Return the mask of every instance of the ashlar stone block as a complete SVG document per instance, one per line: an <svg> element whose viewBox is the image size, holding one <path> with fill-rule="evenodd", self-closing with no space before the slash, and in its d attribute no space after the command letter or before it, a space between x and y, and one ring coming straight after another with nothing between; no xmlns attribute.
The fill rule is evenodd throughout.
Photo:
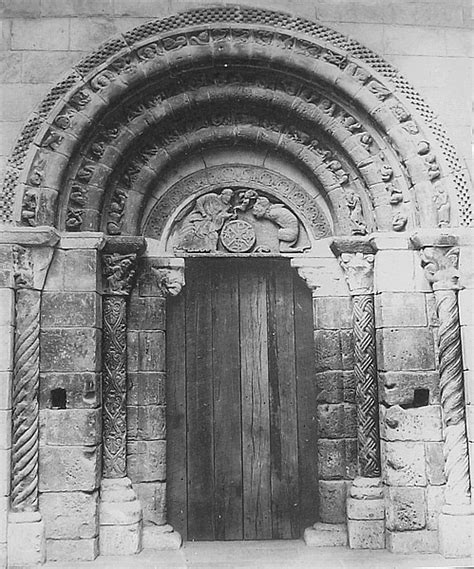
<svg viewBox="0 0 474 569"><path fill-rule="evenodd" d="M444 444L443 442L429 442L425 444L426 468L427 480L429 484L438 486L444 484L446 480L444 469L445 463L443 448Z"/></svg>
<svg viewBox="0 0 474 569"><path fill-rule="evenodd" d="M412 442L404 441L390 442L382 441L381 445L382 463L382 470L384 482L391 486L426 486L425 459L424 443L420 442Z"/></svg>
<svg viewBox="0 0 474 569"><path fill-rule="evenodd" d="M68 446L40 446L39 469L39 486L40 492L81 491L91 492L98 488L100 479L100 447L96 446L90 447Z"/></svg>
<svg viewBox="0 0 474 569"><path fill-rule="evenodd" d="M411 409L404 409L398 405L387 408L380 406L380 413L381 437L388 441L442 441L441 407L437 405L424 406L419 408Z"/></svg>
<svg viewBox="0 0 474 569"><path fill-rule="evenodd" d="M347 483L343 480L331 481L319 480L320 512L320 522L333 524L346 523L346 505Z"/></svg>
<svg viewBox="0 0 474 569"><path fill-rule="evenodd" d="M393 553L403 554L424 553L434 553L438 551L438 532L431 530L425 530L412 531L405 531L401 532L397 531L387 531L386 538L388 550Z"/></svg>
<svg viewBox="0 0 474 569"><path fill-rule="evenodd" d="M42 298L41 324L43 328L50 327L66 327L70 326L83 327L100 327L101 318L100 297L96 292L44 292Z"/></svg>
<svg viewBox="0 0 474 569"><path fill-rule="evenodd" d="M150 482L148 483L135 483L134 487L143 509L143 518L144 524L164 525L166 522L166 482Z"/></svg>
<svg viewBox="0 0 474 569"><path fill-rule="evenodd" d="M428 530L438 530L438 519L445 501L444 495L445 491L445 486L428 486L426 492L427 515L426 522L426 526Z"/></svg>
<svg viewBox="0 0 474 569"><path fill-rule="evenodd" d="M165 334L161 331L138 332L138 369L142 371L166 371L166 351Z"/></svg>
<svg viewBox="0 0 474 569"><path fill-rule="evenodd" d="M376 319L377 327L393 327L416 326L425 326L428 324L425 306L425 294L412 292L408 293L399 292L395 293L384 292L376 295L375 300Z"/></svg>
<svg viewBox="0 0 474 569"><path fill-rule="evenodd" d="M130 372L128 375L128 405L165 405L165 394L166 374L163 372Z"/></svg>
<svg viewBox="0 0 474 569"><path fill-rule="evenodd" d="M407 531L425 528L426 524L425 503L425 492L423 488L401 487L396 487L392 486L385 489L386 493L386 525L388 530L401 531Z"/></svg>
<svg viewBox="0 0 474 569"><path fill-rule="evenodd" d="M90 493L80 492L49 492L40 494L40 510L45 521L45 532L46 538L57 539L79 539L93 538L97 536L99 531L98 518L98 491Z"/></svg>
<svg viewBox="0 0 474 569"><path fill-rule="evenodd" d="M341 524L323 523L319 522L305 529L303 538L307 546L314 547L343 547L347 545L347 529L345 524Z"/></svg>
<svg viewBox="0 0 474 569"><path fill-rule="evenodd" d="M377 330L376 334L377 344L377 352L378 368L382 371L398 371L405 370L409 371L422 370L436 370L436 361L433 334L429 328L424 328L406 327L404 328L386 328Z"/></svg>
<svg viewBox="0 0 474 569"><path fill-rule="evenodd" d="M338 330L342 328L351 328L352 324L352 303L350 297L316 297L313 301L313 307L314 325L315 329L333 329Z"/></svg>
<svg viewBox="0 0 474 569"><path fill-rule="evenodd" d="M442 513L439 517L439 550L442 556L449 558L470 557L474 555L474 515L451 515Z"/></svg>
<svg viewBox="0 0 474 569"><path fill-rule="evenodd" d="M166 478L166 442L163 439L154 441L132 441L127 444L128 473L132 482L145 482L164 481Z"/></svg>
<svg viewBox="0 0 474 569"><path fill-rule="evenodd" d="M158 297L135 297L130 304L128 325L130 330L166 330L166 299Z"/></svg>
<svg viewBox="0 0 474 569"><path fill-rule="evenodd" d="M100 331L94 328L63 328L61 329L47 329L42 331L40 339L41 347L40 364L43 372L50 371L98 371L101 365L100 354Z"/></svg>
<svg viewBox="0 0 474 569"><path fill-rule="evenodd" d="M348 519L347 523L348 525L349 546L353 549L385 549L385 522L382 520L360 520Z"/></svg>
<svg viewBox="0 0 474 569"><path fill-rule="evenodd" d="M337 370L342 369L342 361L339 338L339 332L334 330L317 330L314 332L315 354L315 359L316 371Z"/></svg>
<svg viewBox="0 0 474 569"><path fill-rule="evenodd" d="M69 563L75 561L92 561L99 555L99 539L96 537L88 539L46 539L46 551L47 561Z"/></svg>
<svg viewBox="0 0 474 569"><path fill-rule="evenodd" d="M40 408L44 409L57 408L59 403L63 403L59 399L65 400L65 409L80 409L95 408L99 406L101 402L101 387L100 374L93 372L69 372L65 373L46 373L40 375Z"/></svg>
<svg viewBox="0 0 474 569"><path fill-rule="evenodd" d="M319 390L317 397L318 402L323 403L333 403L333 404L345 402L351 403L355 403L355 378L353 372L349 371L327 371L315 374L315 379L317 383Z"/></svg>
<svg viewBox="0 0 474 569"><path fill-rule="evenodd" d="M101 439L101 411L98 409L46 409L40 411L40 444L47 445L55 445L59 446L64 445L70 446L75 445L96 445L100 443Z"/></svg>

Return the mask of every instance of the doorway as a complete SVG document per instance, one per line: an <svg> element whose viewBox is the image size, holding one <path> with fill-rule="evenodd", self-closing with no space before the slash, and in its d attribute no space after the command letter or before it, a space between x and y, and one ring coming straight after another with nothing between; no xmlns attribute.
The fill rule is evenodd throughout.
<svg viewBox="0 0 474 569"><path fill-rule="evenodd" d="M316 391L313 368L314 353L311 292L291 268L288 259L219 259L202 258L186 260L186 284L181 295L168 301L167 344L168 377L167 384L167 520L187 540L226 540L289 539L301 537L303 529L317 521L317 442Z"/></svg>

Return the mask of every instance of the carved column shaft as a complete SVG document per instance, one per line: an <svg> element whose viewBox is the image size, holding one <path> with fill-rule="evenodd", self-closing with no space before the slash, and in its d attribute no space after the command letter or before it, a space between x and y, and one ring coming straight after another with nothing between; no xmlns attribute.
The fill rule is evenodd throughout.
<svg viewBox="0 0 474 569"><path fill-rule="evenodd" d="M431 239L433 246L426 246L424 236L413 236L412 241L416 247L420 248L421 262L426 278L431 285L434 293L439 324L438 346L439 350L440 395L443 414L445 440L444 449L446 484L445 498L448 505L470 505L470 486L468 445L466 427L461 335L457 295L459 274L458 269L459 247L452 246L454 241L447 236L437 243Z"/></svg>

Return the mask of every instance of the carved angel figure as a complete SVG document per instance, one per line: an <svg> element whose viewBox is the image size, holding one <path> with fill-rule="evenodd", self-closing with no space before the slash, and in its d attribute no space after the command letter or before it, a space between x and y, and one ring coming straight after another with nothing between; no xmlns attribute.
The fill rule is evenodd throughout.
<svg viewBox="0 0 474 569"><path fill-rule="evenodd" d="M225 187L219 195L215 193L209 193L197 198L194 208L184 221L179 233L176 248L182 250L189 252L213 252L217 250L218 234L226 220L233 217L231 201L233 196L233 190Z"/></svg>
<svg viewBox="0 0 474 569"><path fill-rule="evenodd" d="M279 241L285 243L286 247L290 247L296 243L299 235L299 223L297 218L291 211L281 204L273 204L265 197L259 197L253 206L252 213L257 219L262 218L268 219L274 223L279 227L278 234Z"/></svg>

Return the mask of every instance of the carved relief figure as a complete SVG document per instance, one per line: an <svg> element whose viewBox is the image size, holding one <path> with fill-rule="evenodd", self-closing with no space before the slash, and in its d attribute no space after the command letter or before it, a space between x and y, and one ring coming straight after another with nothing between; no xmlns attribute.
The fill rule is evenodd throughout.
<svg viewBox="0 0 474 569"><path fill-rule="evenodd" d="M225 188L219 195L215 193L205 194L197 199L193 210L185 220L179 233L176 249L191 252L214 252L217 250L218 234L226 220L234 216L231 203L234 192L229 188Z"/></svg>
<svg viewBox="0 0 474 569"><path fill-rule="evenodd" d="M352 234L357 235L366 235L368 231L367 226L364 219L361 202L361 198L352 190L348 190L345 194L346 199L346 203L349 210L349 217L351 226L351 230Z"/></svg>
<svg viewBox="0 0 474 569"><path fill-rule="evenodd" d="M291 246L295 245L299 235L299 223L297 218L291 211L281 204L271 204L267 197L259 197L253 206L252 213L257 219L264 218L268 219L273 222L279 227L278 234L278 238L280 242L280 251L287 251Z"/></svg>

